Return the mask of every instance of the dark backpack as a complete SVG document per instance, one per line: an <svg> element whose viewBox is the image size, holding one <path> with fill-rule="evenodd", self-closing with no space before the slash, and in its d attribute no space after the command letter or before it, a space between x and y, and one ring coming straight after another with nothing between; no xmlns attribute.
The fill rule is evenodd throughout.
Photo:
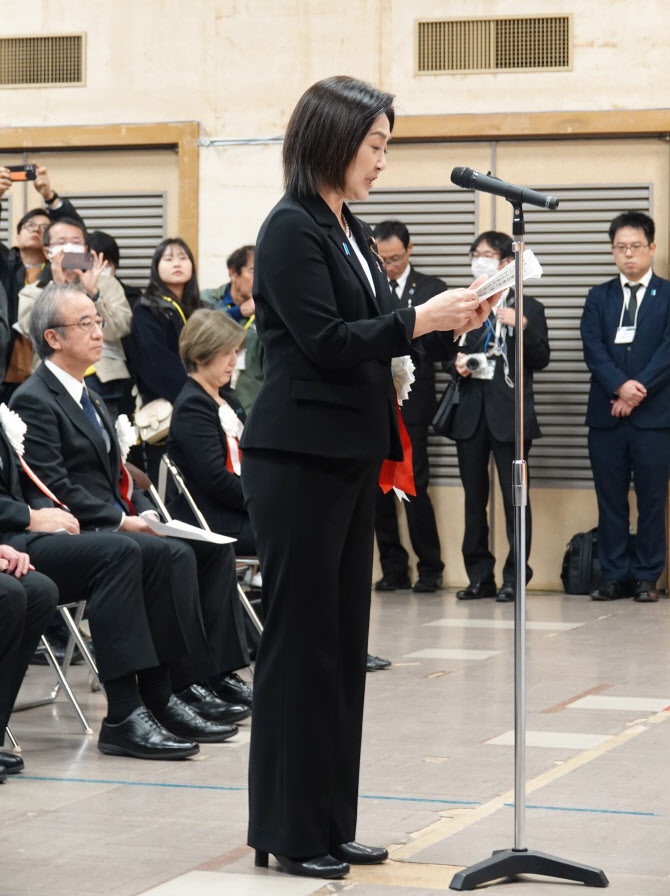
<svg viewBox="0 0 670 896"><path fill-rule="evenodd" d="M561 574L561 579L565 593L570 594L589 594L601 586L603 581L598 555L597 542L597 529L595 528L587 532L574 535L568 544L563 559Z"/></svg>

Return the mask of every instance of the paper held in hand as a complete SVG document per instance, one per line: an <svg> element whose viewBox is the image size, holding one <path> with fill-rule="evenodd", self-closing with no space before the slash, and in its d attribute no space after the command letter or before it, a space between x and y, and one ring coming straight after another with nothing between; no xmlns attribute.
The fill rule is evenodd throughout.
<svg viewBox="0 0 670 896"><path fill-rule="evenodd" d="M496 272L484 283L479 286L476 290L480 302L500 291L514 286L515 278L515 262L512 261L502 269ZM531 249L526 248L523 253L522 277L524 284L529 280L542 278L542 267Z"/></svg>
<svg viewBox="0 0 670 896"><path fill-rule="evenodd" d="M181 538L218 544L234 543L237 539L212 532L203 529L178 520L173 520L167 523L163 523L155 520L147 516L144 519L151 529L159 535L177 537Z"/></svg>

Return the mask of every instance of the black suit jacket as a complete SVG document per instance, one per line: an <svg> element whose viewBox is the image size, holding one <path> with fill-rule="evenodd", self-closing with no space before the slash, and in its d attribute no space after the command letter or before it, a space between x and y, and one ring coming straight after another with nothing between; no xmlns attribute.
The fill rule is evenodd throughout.
<svg viewBox="0 0 670 896"><path fill-rule="evenodd" d="M381 459L402 457L390 363L392 357L410 353L415 319L414 308L391 310L391 290L379 259L370 247L371 230L345 207L344 213L355 238L370 267L375 286L374 292L335 215L319 196L302 201L285 196L271 212L262 227L256 244L254 293L257 329L265 349L265 377L245 427L240 447L289 451L332 458Z"/></svg>
<svg viewBox="0 0 670 896"><path fill-rule="evenodd" d="M592 374L587 407L586 425L597 428L615 428L625 419L638 428L670 428L670 282L653 274L637 314L637 327L633 343L616 345L614 340L622 309L623 293L619 277L593 288L587 296L581 324L585 361ZM615 396L615 392L627 379L636 379L644 385L648 394L626 419L611 416L611 401Z"/></svg>
<svg viewBox="0 0 670 896"><path fill-rule="evenodd" d="M42 364L13 395L10 406L25 420L28 428L25 440L25 459L59 500L63 501L78 520L82 530L117 529L121 521L122 512L115 502L128 513L132 512L120 493L120 453L114 427L99 396L89 390L90 396L110 438L111 447L108 453L102 435L56 377ZM135 488L131 499L137 512L156 508L139 489Z"/></svg>
<svg viewBox="0 0 670 896"><path fill-rule="evenodd" d="M502 357L497 357L493 379L489 381L460 376L456 373L454 361L447 368L454 378L460 378L460 402L455 412L447 436L455 441L471 438L483 411L490 431L495 438L504 442L515 442L514 390L505 383ZM544 369L550 361L550 351L547 324L543 305L536 299L523 295L524 313L529 323L523 331L524 368L524 439L540 438L541 432L535 411L533 385L533 372ZM467 354L485 351L486 326L467 334L464 346L458 350ZM507 330L506 342L511 381L515 382L516 360L515 355L516 329ZM513 290L505 303L510 307L514 306Z"/></svg>
<svg viewBox="0 0 670 896"><path fill-rule="evenodd" d="M53 502L30 480L19 466L18 459L5 434L3 429L0 425L0 541L10 545L20 551L27 551L27 528L30 523L30 508L54 507Z"/></svg>
<svg viewBox="0 0 670 896"><path fill-rule="evenodd" d="M238 535L244 521L248 518L244 509L244 499L240 477L226 467L228 452L227 440L219 419L219 406L196 381L189 377L175 402L168 439L167 450L172 461L179 467L188 489L213 531L232 536ZM179 519L189 519L193 516L181 494L169 507ZM241 419L245 419L244 410L237 400L228 393L221 394Z"/></svg>
<svg viewBox="0 0 670 896"><path fill-rule="evenodd" d="M430 333L421 338L422 353L411 352L415 365L415 379L408 397L403 403L401 410L405 425L428 426L434 416L436 404L434 361L447 361L456 354L452 332L445 335L441 333ZM437 277L419 272L411 265L410 270L400 301L400 307L417 306L447 289L447 284Z"/></svg>

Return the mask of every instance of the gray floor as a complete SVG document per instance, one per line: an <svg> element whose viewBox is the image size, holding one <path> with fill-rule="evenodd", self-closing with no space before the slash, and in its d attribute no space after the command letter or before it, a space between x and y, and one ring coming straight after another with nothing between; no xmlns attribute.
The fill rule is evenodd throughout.
<svg viewBox="0 0 670 896"><path fill-rule="evenodd" d="M368 675L358 837L362 841L389 846L392 860L383 866L355 869L347 879L332 884L290 877L271 868L256 870L245 842L248 721L234 742L203 748L197 759L173 764L106 757L97 752L95 736L83 736L72 711L61 696L54 706L15 714L11 725L22 746L27 771L0 787L0 896L134 896L139 893L160 896L307 896L314 893L352 892L352 896L423 896L447 893L454 872L488 857L494 849L514 847L513 674L513 607L489 600L461 603L449 592L426 596L402 592L373 599L371 651L393 659L393 669ZM604 869L612 896L670 896L670 636L670 600L643 606L630 601L597 604L586 598L532 593L528 595L527 803L525 847ZM525 896L567 896L582 885L531 877L486 889ZM96 731L105 708L102 695L89 692L82 667L75 667L73 681ZM21 698L50 690L50 671L32 666Z"/></svg>

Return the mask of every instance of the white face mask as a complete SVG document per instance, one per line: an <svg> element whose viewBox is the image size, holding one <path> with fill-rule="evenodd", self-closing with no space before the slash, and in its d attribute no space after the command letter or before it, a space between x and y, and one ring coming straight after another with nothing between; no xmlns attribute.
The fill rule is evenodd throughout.
<svg viewBox="0 0 670 896"><path fill-rule="evenodd" d="M83 253L87 250L85 247L79 244L73 244L68 243L60 245L48 249L49 260L51 260L56 252L61 250L65 253Z"/></svg>
<svg viewBox="0 0 670 896"><path fill-rule="evenodd" d="M472 259L471 267L473 276L476 279L483 275L490 276L498 270L499 261L497 258L483 257L479 257Z"/></svg>

